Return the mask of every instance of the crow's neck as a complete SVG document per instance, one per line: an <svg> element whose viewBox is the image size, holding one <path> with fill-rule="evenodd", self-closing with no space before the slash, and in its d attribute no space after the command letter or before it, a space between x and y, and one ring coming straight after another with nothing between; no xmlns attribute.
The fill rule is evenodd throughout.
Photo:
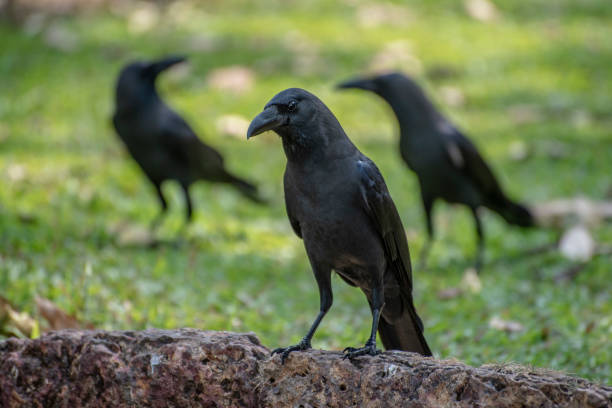
<svg viewBox="0 0 612 408"><path fill-rule="evenodd" d="M440 114L436 110L434 106L424 97L408 98L404 97L402 98L393 98L388 101L398 120L400 133L400 144L403 149L413 150L415 145L422 144L424 138L428 137L432 134L431 130L433 129L440 118Z"/></svg>
<svg viewBox="0 0 612 408"><path fill-rule="evenodd" d="M289 134L282 135L283 146L289 165L295 167L305 170L312 168L320 168L336 160L347 156L354 153L356 148L348 138L341 128L333 132L320 130L307 132L293 131Z"/></svg>
<svg viewBox="0 0 612 408"><path fill-rule="evenodd" d="M149 91L125 96L118 93L116 97L116 101L117 113L122 114L131 114L147 108L157 103L161 100L155 88L151 88Z"/></svg>

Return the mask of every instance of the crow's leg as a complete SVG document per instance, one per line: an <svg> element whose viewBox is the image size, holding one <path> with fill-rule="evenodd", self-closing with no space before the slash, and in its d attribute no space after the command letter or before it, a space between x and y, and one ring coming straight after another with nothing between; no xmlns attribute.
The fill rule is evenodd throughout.
<svg viewBox="0 0 612 408"><path fill-rule="evenodd" d="M161 183L153 183L160 203L161 209L160 213L154 218L151 224L151 229L156 230L159 225L168 208L167 202L163 194L161 187Z"/></svg>
<svg viewBox="0 0 612 408"><path fill-rule="evenodd" d="M331 268L327 267L317 266L313 264L313 269L319 289L320 297L320 311L307 333L300 342L296 345L282 348L278 348L272 351L272 354L281 353L281 361L283 364L290 353L294 351L303 351L311 348L311 340L321 321L332 305L333 301L333 296L331 284Z"/></svg>
<svg viewBox="0 0 612 408"><path fill-rule="evenodd" d="M475 262L474 267L478 273L482 267L484 255L484 232L480 218L477 208L471 208L472 213L475 221L475 225L477 234L477 250Z"/></svg>
<svg viewBox="0 0 612 408"><path fill-rule="evenodd" d="M192 221L193 215L193 206L189 190L189 185L185 184L181 184L185 201L186 209L186 222L189 223Z"/></svg>
<svg viewBox="0 0 612 408"><path fill-rule="evenodd" d="M380 284L372 290L372 296L371 307L373 319L371 333L370 337L362 348L358 348L348 347L344 349L344 358L352 358L364 355L376 355L381 352L376 348L376 337L380 315L384 304L384 287L381 281Z"/></svg>
<svg viewBox="0 0 612 408"><path fill-rule="evenodd" d="M429 253L434 237L434 230L432 216L433 204L433 200L427 197L422 197L424 207L424 211L426 220L427 234L427 239L420 253L418 266L418 270L422 270L426 268L427 260Z"/></svg>

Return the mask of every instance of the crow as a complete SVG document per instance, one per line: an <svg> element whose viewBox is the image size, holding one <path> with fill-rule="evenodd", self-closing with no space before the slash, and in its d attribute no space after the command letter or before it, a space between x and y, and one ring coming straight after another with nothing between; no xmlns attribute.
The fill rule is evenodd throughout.
<svg viewBox="0 0 612 408"><path fill-rule="evenodd" d="M160 186L165 180L176 180L181 185L186 204L186 218L188 223L192 218L193 206L189 191L190 185L199 180L228 183L235 187L248 198L259 203L264 202L257 194L257 187L225 170L223 156L213 148L202 142L184 119L165 104L156 90L155 82L158 75L168 68L185 60L185 58L172 56L151 62L131 62L121 69L116 87L116 102L113 123L117 133L131 155L154 186L161 205L160 217L167 211L167 203Z"/></svg>
<svg viewBox="0 0 612 408"><path fill-rule="evenodd" d="M485 207L501 215L508 223L524 227L534 226L534 217L528 208L511 200L502 190L493 173L472 142L437 110L414 80L400 73L390 73L374 77L352 79L338 85L339 89L356 88L373 92L385 100L391 107L399 121L400 133L400 143L399 148L401 156L411 170L415 172L419 181L426 220L428 239L423 249L419 264L424 266L434 235L434 229L432 221L432 211L435 200L440 198L450 203L460 203L469 207L474 218L478 244L475 265L477 271L481 268L484 248L484 233L478 209Z"/></svg>
<svg viewBox="0 0 612 408"><path fill-rule="evenodd" d="M247 139L271 129L280 136L287 160L284 176L284 189L287 214L293 230L303 241L319 289L320 311L307 334L298 345L275 349L273 353L280 353L283 363L291 351L310 349L312 336L332 304L331 270L334 270L347 284L360 288L367 297L373 316L371 334L363 348L345 348L345 358L377 354L376 343L377 328L385 348L416 352L430 357L431 352L423 334L423 325L413 305L411 266L408 246L403 225L382 176L375 164L358 150L349 139L334 115L320 99L303 89L290 88L274 96L259 115L255 117L248 128Z"/></svg>

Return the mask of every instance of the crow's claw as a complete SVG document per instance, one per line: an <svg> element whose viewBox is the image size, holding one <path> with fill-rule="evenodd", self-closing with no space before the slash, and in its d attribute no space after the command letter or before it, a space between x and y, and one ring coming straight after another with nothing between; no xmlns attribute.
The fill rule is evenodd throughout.
<svg viewBox="0 0 612 408"><path fill-rule="evenodd" d="M343 359L351 359L360 356L365 355L369 355L373 356L377 355L381 353L380 351L376 349L376 345L374 344L371 345L367 344L364 347L360 348L346 347L343 351L344 354Z"/></svg>
<svg viewBox="0 0 612 408"><path fill-rule="evenodd" d="M291 352L296 351L303 351L311 348L310 343L303 340L296 345L291 346L282 348L284 347L274 349L271 353L272 355L277 354L281 354L281 363L284 364L287 358Z"/></svg>

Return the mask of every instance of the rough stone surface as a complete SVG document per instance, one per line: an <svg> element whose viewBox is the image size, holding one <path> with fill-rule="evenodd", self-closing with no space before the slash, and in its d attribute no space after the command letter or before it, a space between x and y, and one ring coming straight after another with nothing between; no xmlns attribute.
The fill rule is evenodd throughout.
<svg viewBox="0 0 612 408"><path fill-rule="evenodd" d="M271 358L268 349L261 345L255 335L182 329L173 331L149 330L139 332L67 331L52 332L36 340L10 339L0 343L0 407L68 407L72 406L159 407L438 407L612 407L612 388L555 372L512 365L471 367L456 361L425 358L411 353L387 352L375 357L361 357L353 361L343 360L340 352L312 351L292 354L283 366L278 356Z"/></svg>

